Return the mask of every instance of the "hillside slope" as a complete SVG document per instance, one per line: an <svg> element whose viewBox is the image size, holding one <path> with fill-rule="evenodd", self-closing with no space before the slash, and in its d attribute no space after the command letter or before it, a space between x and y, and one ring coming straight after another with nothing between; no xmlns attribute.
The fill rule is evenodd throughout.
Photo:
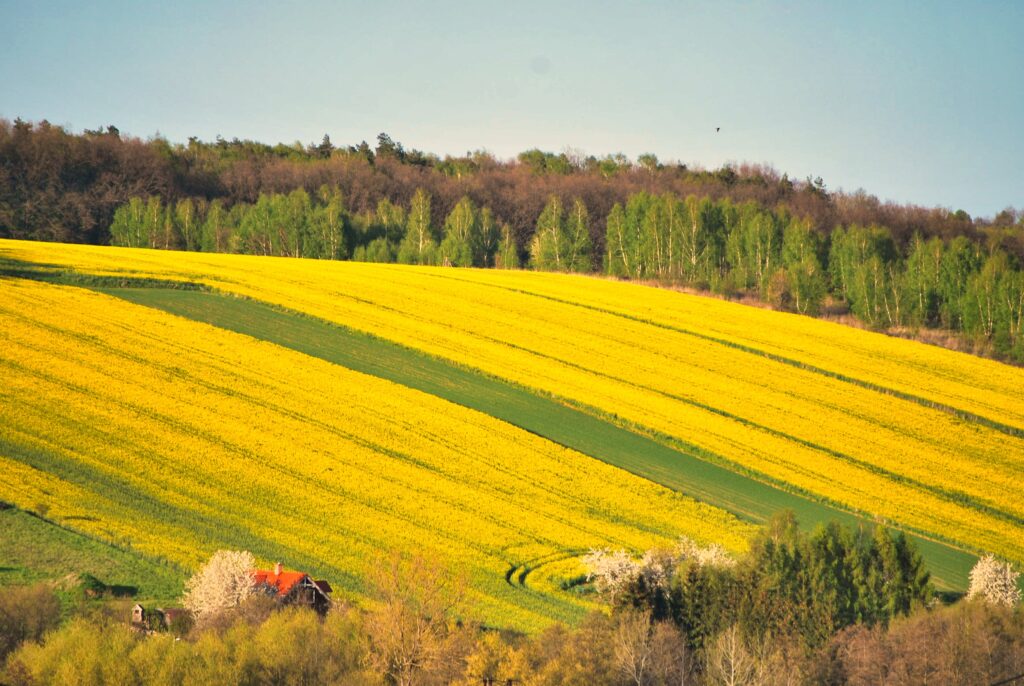
<svg viewBox="0 0 1024 686"><path fill-rule="evenodd" d="M51 516L88 533L191 568L217 548L248 548L266 563L277 559L325 577L355 598L363 592L366 564L387 551L432 550L468 572L477 605L487 621L529 630L556 619L575 620L589 604L556 588L522 585L528 569L605 546L636 551L671 544L681 534L740 551L751 528L730 515L487 416L410 389L257 340L85 290L16 279L0 281L0 364L5 382L0 390L0 466L6 474L0 497L22 506L45 503ZM510 584L512 571L524 572Z"/></svg>
<svg viewBox="0 0 1024 686"><path fill-rule="evenodd" d="M738 471L977 550L992 550L1017 561L1024 560L1024 507L1016 487L1024 476L1024 370L932 347L808 319L667 291L590 278L536 273L444 269L1 242L0 253L11 258L63 265L89 272L144 275L199 282L337 322L559 398Z"/></svg>

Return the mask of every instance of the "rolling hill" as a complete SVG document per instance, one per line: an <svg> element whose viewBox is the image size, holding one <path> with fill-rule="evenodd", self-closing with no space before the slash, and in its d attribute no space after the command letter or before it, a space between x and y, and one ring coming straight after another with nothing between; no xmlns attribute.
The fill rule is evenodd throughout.
<svg viewBox="0 0 1024 686"><path fill-rule="evenodd" d="M99 523L72 519L81 530L190 567L212 548L245 545L261 556L336 575L356 594L360 588L359 562L374 551L426 541L465 561L490 618L515 614L519 627L577 615L585 603L555 588L505 583L531 568L530 560L569 560L581 548L604 545L640 550L684 534L739 550L750 524L788 506L807 524L832 518L880 520L915 534L941 586L962 590L975 552L991 550L1013 560L1024 561L1024 509L1016 490L1024 469L1024 371L1006 365L812 319L604 279L540 273L409 267L0 241L8 278L0 281L6 387L0 396L4 425L0 455L13 477L0 495L21 505L47 501L56 517L102 511ZM279 529L263 529L278 501L291 506ZM354 493L369 499L352 511Z"/></svg>

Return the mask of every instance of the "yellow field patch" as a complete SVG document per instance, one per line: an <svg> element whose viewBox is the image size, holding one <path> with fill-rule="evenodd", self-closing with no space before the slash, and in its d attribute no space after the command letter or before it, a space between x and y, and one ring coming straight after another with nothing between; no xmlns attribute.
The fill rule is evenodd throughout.
<svg viewBox="0 0 1024 686"><path fill-rule="evenodd" d="M573 618L588 604L555 588L532 589L505 582L506 571L529 560L607 545L639 551L686 535L740 550L751 529L727 514L484 415L419 392L266 343L85 290L18 280L0 280L0 447L0 467L5 474L0 497L30 509L42 502L56 521L191 568L218 547L248 548L268 562L278 557L338 576L356 593L366 561L381 551L431 549L468 571L485 619L533 629L555 618Z"/></svg>

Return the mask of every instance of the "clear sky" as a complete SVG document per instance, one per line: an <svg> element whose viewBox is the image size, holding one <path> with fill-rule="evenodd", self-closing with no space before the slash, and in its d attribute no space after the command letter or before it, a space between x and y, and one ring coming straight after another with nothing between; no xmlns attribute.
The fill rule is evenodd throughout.
<svg viewBox="0 0 1024 686"><path fill-rule="evenodd" d="M570 147L591 154L655 152L661 159L713 167L729 161L768 163L796 178L821 175L829 188L864 189L884 199L964 209L974 215L990 216L1009 204L1024 208L1024 2L646 2L359 2L259 3L204 1L58 3L0 0L0 118L48 119L77 131L109 124L144 138L159 132L173 141L239 137L270 142L318 142L326 132L337 145L371 141L383 130L408 147L444 155L484 148L503 158L533 147L558 152Z"/></svg>

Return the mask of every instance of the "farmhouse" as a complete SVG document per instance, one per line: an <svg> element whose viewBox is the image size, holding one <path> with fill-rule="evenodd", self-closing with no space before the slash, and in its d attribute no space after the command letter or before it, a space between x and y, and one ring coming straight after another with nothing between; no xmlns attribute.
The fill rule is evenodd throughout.
<svg viewBox="0 0 1024 686"><path fill-rule="evenodd" d="M272 570L254 570L253 575L257 592L262 591L275 596L282 603L309 606L321 614L325 614L331 602L329 597L332 589L328 582L323 580L313 580L307 573L295 571L284 571L282 563L278 562Z"/></svg>

